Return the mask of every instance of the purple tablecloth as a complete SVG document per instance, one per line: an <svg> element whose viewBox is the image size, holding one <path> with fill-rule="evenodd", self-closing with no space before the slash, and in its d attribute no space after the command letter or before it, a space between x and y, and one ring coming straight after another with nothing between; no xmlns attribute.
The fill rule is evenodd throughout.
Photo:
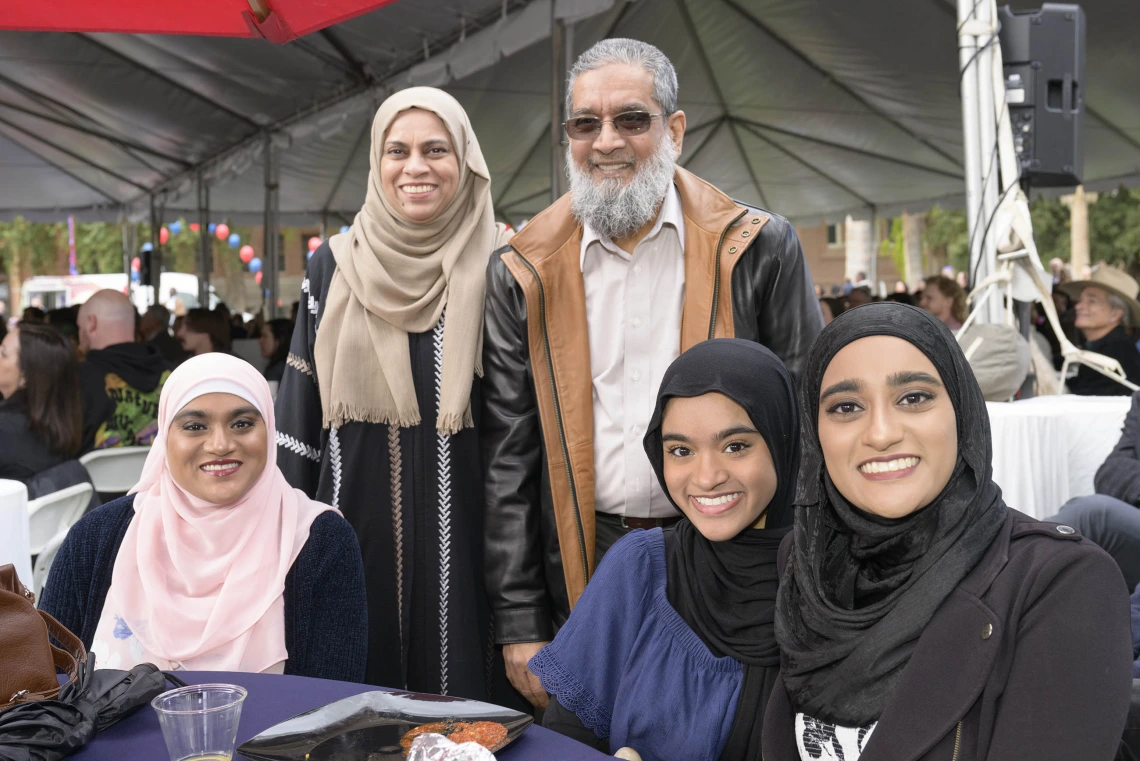
<svg viewBox="0 0 1140 761"><path fill-rule="evenodd" d="M272 726L303 712L371 689L364 685L292 676L257 674L199 672L179 674L189 684L220 682L241 685L249 691L244 704L237 739L238 746ZM71 757L76 761L166 761L168 757L156 714L152 708L145 706L132 716L96 736L87 746ZM611 758L568 738L538 726L531 726L513 744L496 754L499 761L600 761Z"/></svg>

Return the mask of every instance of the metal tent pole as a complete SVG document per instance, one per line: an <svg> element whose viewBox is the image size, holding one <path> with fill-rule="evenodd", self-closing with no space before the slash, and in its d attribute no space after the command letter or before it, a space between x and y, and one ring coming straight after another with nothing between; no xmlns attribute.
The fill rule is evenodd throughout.
<svg viewBox="0 0 1140 761"><path fill-rule="evenodd" d="M871 284L871 289L873 294L885 297L885 293L880 293L878 275L878 261L881 245L881 238L879 230L880 224L880 220L876 207L871 205L871 253L869 269L869 280Z"/></svg>
<svg viewBox="0 0 1140 761"><path fill-rule="evenodd" d="M982 213L982 149L979 120L979 100L976 53L977 49L977 38L971 33L971 23L975 18L976 0L957 0L958 16L960 70L960 84L964 140L964 170L966 185L966 203L970 248L969 257L971 272L979 270L979 260L983 246L981 231L986 226Z"/></svg>
<svg viewBox="0 0 1140 761"><path fill-rule="evenodd" d="M210 279L212 271L211 240L209 233L209 188L203 174L199 171L197 185L199 221L199 234L200 242L197 268L199 284L199 305L205 308L210 308Z"/></svg>
<svg viewBox="0 0 1140 761"><path fill-rule="evenodd" d="M267 131L265 135L264 159L265 163L265 203L263 264L261 290L268 293L268 318L272 319L278 317L278 290L277 286L278 272L279 180L278 155L274 145L272 135Z"/></svg>
<svg viewBox="0 0 1140 761"><path fill-rule="evenodd" d="M150 306L161 302L161 297L159 296L161 265L162 258L161 254L159 229L161 225L154 195L150 195L150 240L152 247L149 267L146 267L148 278L141 281L143 285L151 287Z"/></svg>
<svg viewBox="0 0 1140 761"><path fill-rule="evenodd" d="M974 72L978 82L978 115L981 168L982 216L979 222L986 234L981 242L981 263L977 277L978 282L997 271L996 244L997 228L991 222L997 209L999 194L999 168L994 84L993 76L994 48L998 45L996 7L994 0L983 0L977 7L978 16L989 26L988 32L977 36L979 49ZM996 323L1002 320L1002 305L999 300L991 299L987 302L986 322Z"/></svg>
<svg viewBox="0 0 1140 761"><path fill-rule="evenodd" d="M129 221L124 207L121 217L122 247L123 247L122 256L123 272L127 275L128 281L128 290L130 285L131 263L132 258L135 254L135 229L134 224Z"/></svg>

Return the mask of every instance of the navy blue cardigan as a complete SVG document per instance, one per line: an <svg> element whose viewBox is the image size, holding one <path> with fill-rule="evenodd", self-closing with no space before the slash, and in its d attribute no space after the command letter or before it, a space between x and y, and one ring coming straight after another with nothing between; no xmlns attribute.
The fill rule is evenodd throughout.
<svg viewBox="0 0 1140 761"><path fill-rule="evenodd" d="M348 522L339 514L331 511L320 514L311 526L309 538L286 576L284 595L285 640L288 656L284 671L288 674L354 682L364 680L367 643L367 611L363 567L356 535ZM80 637L86 647L90 648L111 583L114 563L133 514L133 495L128 495L93 510L72 528L54 560L39 606Z"/></svg>

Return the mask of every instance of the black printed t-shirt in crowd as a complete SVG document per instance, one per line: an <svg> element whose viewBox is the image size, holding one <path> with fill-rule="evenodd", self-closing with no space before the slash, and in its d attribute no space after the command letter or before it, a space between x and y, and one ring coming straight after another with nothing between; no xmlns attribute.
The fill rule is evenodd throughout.
<svg viewBox="0 0 1140 761"><path fill-rule="evenodd" d="M84 420L82 452L122 446L150 446L157 432L157 413L161 389L171 371L171 367L154 345L147 343L122 343L88 353L80 368Z"/></svg>

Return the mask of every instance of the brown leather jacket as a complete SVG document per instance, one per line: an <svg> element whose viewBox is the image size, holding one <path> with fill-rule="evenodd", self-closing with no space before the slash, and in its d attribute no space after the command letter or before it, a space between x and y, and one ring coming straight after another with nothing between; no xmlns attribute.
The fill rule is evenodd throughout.
<svg viewBox="0 0 1140 761"><path fill-rule="evenodd" d="M584 284L580 269L581 226L571 214L568 195L534 218L505 248L493 255L488 271L484 350L483 416L480 424L486 473L485 575L499 643L550 640L584 589L594 569L594 465L592 385ZM822 328L822 317L798 238L790 222L776 215L740 205L709 184L679 167L675 177L685 221L685 296L679 340L682 351L708 338L733 336L758 341L780 355L796 377L811 344Z"/></svg>

